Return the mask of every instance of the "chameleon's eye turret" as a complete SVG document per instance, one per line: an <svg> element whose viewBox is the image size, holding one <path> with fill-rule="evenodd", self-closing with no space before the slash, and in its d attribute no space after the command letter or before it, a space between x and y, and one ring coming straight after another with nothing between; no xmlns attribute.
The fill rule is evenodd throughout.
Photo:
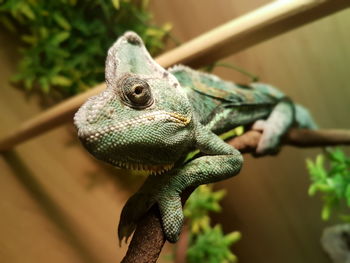
<svg viewBox="0 0 350 263"><path fill-rule="evenodd" d="M122 80L120 87L121 94L121 98L123 102L124 103L130 107L138 109L143 109L148 107L152 105L154 101L151 91L150 87L147 82L139 78L135 77L127 77Z"/></svg>

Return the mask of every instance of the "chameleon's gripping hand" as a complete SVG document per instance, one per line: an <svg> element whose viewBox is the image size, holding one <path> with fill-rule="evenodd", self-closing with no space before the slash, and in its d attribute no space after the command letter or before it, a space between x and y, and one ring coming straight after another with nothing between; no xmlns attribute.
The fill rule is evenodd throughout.
<svg viewBox="0 0 350 263"><path fill-rule="evenodd" d="M280 101L274 108L267 120L258 120L253 124L252 129L257 130L262 132L262 136L258 144L256 151L255 156L262 156L268 154L274 155L278 153L280 149L280 141L281 137L285 134L292 125L295 117L295 111L293 103L289 99L285 98Z"/></svg>
<svg viewBox="0 0 350 263"><path fill-rule="evenodd" d="M139 191L135 195L130 198L123 209L118 229L119 239L128 238L135 229L138 222L153 204L157 203L159 207L162 221L163 228L166 238L170 242L177 242L183 223L183 215L180 195L185 188L190 187L195 187L203 184L210 183L228 178L238 173L242 164L242 158L238 151L232 148L231 154L223 155L202 156L179 168L174 169L165 174L159 175L151 175L146 181Z"/></svg>

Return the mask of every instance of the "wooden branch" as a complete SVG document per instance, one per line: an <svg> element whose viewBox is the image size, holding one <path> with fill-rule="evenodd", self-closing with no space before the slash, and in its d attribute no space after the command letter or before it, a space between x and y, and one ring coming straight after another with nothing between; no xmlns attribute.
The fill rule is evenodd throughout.
<svg viewBox="0 0 350 263"><path fill-rule="evenodd" d="M157 62L162 66L166 68L175 64L181 63L196 67L206 65L233 54L290 30L346 8L350 6L350 1L346 0L308 0L286 1L275 1L249 13L226 23L186 43L175 49L156 58ZM41 134L66 122L72 120L73 115L82 104L90 97L99 93L105 89L105 84L101 84L84 93L67 100L47 110L35 117L25 122L19 127L0 140L0 152L6 151L23 142Z"/></svg>
<svg viewBox="0 0 350 263"><path fill-rule="evenodd" d="M171 62L171 64L181 63L195 67L204 66L252 46L306 24L341 10L350 6L349 0L284 0L282 1L274 1L211 30L176 48L162 56L158 57L157 60L161 65Z"/></svg>
<svg viewBox="0 0 350 263"><path fill-rule="evenodd" d="M165 238L162 229L159 213L155 206L152 209L138 225L134 234L126 255L122 262L125 263L151 263L156 261L160 253L165 242ZM295 129L291 129L283 140L283 145L290 145L300 147L315 147L341 145L350 145L350 130L317 130ZM230 144L243 153L254 153L255 150L262 134L259 131L251 130L238 137L234 138L228 142ZM182 203L184 204L194 189L187 189L182 196Z"/></svg>
<svg viewBox="0 0 350 263"><path fill-rule="evenodd" d="M150 262L156 262L158 258L163 246L165 242L165 237L162 230L159 211L157 207L153 206L151 210L147 214L138 225L134 235L131 241L127 252L124 258L120 263L127 263Z"/></svg>

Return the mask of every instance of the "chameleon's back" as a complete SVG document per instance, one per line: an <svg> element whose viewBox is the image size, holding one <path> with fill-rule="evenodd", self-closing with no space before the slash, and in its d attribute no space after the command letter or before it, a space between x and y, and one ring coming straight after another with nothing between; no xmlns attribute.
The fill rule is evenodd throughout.
<svg viewBox="0 0 350 263"><path fill-rule="evenodd" d="M237 126L249 124L259 119L262 119L268 116L275 105L284 97L283 93L268 85L260 83L253 83L248 86L236 84L222 80L213 75L196 71L184 66L177 66L169 70L178 80L183 88L185 89L194 109L194 115L203 124L207 126L214 132L220 134Z"/></svg>

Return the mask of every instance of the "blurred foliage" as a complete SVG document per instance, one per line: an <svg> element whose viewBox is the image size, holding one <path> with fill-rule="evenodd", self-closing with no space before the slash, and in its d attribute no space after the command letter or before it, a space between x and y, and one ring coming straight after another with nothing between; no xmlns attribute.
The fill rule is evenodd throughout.
<svg viewBox="0 0 350 263"><path fill-rule="evenodd" d="M131 30L139 34L152 54L159 52L163 47L163 38L167 35L171 27L168 23L159 28L151 23L152 15L147 9L148 1L144 0L133 1L129 0L58 0L54 1L36 0L0 0L0 23L10 31L18 35L23 45L21 49L22 59L19 65L19 73L14 77L14 81L21 82L27 91L39 90L44 94L52 96L59 95L60 99L88 89L104 80L104 62L108 49L117 38L126 31Z"/></svg>
<svg viewBox="0 0 350 263"><path fill-rule="evenodd" d="M188 263L195 263L199 262L206 263L215 263L236 262L237 260L236 256L230 251L230 246L235 243L241 238L241 234L238 232L233 232L226 235L223 233L220 225L216 225L215 227L211 227L210 222L209 212L221 212L221 207L218 202L226 195L224 190L213 192L210 186L206 185L202 185L196 189L187 201L184 210L185 217L189 220L190 228L190 234L189 247L187 253L187 259Z"/></svg>
<svg viewBox="0 0 350 263"><path fill-rule="evenodd" d="M202 185L196 189L189 198L187 202L184 211L185 218L189 218L190 222L190 231L195 234L199 233L202 230L206 229L210 224L210 219L207 212L220 212L221 208L218 202L226 195L225 190L221 190L219 191L213 192L210 186L206 185Z"/></svg>
<svg viewBox="0 0 350 263"><path fill-rule="evenodd" d="M239 126L235 128L228 131L224 133L219 136L221 139L225 141L233 138L234 137L242 135L244 132L244 126Z"/></svg>
<svg viewBox="0 0 350 263"><path fill-rule="evenodd" d="M309 188L309 195L312 196L319 192L321 193L324 202L321 216L323 220L328 220L335 209L343 211L341 208L350 207L350 160L341 149L337 148L332 150L328 149L325 155L318 155L315 161L308 159L307 162L307 166L310 176L312 182ZM346 221L350 221L350 215L340 214L340 218Z"/></svg>

